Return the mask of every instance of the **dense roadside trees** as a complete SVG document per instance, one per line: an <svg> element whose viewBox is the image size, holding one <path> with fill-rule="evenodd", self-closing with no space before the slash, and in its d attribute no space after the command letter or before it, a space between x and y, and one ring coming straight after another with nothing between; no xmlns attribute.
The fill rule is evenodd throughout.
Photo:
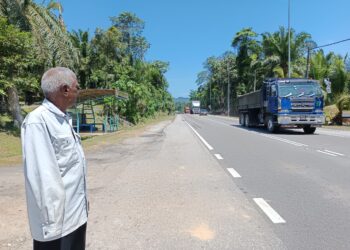
<svg viewBox="0 0 350 250"><path fill-rule="evenodd" d="M0 95L8 96L9 110L14 118L17 127L23 119L20 108L18 98L18 89L25 91L35 91L37 87L35 75L32 74L32 70L36 67L35 62L34 54L31 49L32 39L30 33L21 31L13 25L10 25L5 18L0 17Z"/></svg>
<svg viewBox="0 0 350 250"><path fill-rule="evenodd" d="M37 69L37 76L39 79L39 74L46 68L57 65L66 66L74 69L78 62L78 57L75 49L64 27L62 19L56 17L53 10L57 9L61 10L62 8L57 2L52 1L46 6L39 5L31 0L24 1L18 0L0 0L0 16L6 18L7 22L15 26L21 31L30 32L32 39L31 47L35 55L35 59L42 67ZM18 101L18 93L23 95L23 89L18 89L18 85L14 83L7 87L6 91L8 92L7 99L8 97L9 108L12 112L15 127L22 123L23 118L20 112ZM21 56L21 51L15 50L17 56Z"/></svg>
<svg viewBox="0 0 350 250"><path fill-rule="evenodd" d="M150 45L142 34L144 27L144 21L140 19L134 14L125 12L116 17L111 17L111 27L105 30L97 29L91 38L89 32L80 30L69 33L66 29L62 16L63 9L58 1L52 0L46 5L39 4L32 0L0 0L0 54L1 58L0 71L0 100L6 100L14 121L15 126L19 126L23 119L18 101L28 101L34 96L38 96L40 78L44 71L50 67L57 66L66 66L75 71L83 88L118 88L129 93L129 101L119 101L112 112L117 112L132 122L137 123L142 118L152 116L159 112L171 112L174 108L172 97L167 90L168 84L164 76L168 67L167 63L157 61L148 63L144 58L146 52Z"/></svg>
<svg viewBox="0 0 350 250"><path fill-rule="evenodd" d="M209 57L203 64L204 70L198 73L197 78L198 89L191 91L190 99L200 99L204 105L210 108L214 112L226 112L227 95L228 83L230 83L230 102L232 105L231 109L234 113L235 101L237 96L260 88L262 83L265 78L274 77L288 77L288 31L281 26L278 31L272 33L268 32L259 35L250 28L245 28L235 34L232 41L232 46L235 50L235 54L226 52L222 56L216 57ZM311 53L309 76L310 78L317 79L325 90L324 79L329 79L332 83L332 93L327 95L325 92L327 105L337 103L341 100L346 101L350 93L350 60L346 57L344 58L333 53L325 55L322 49ZM291 33L291 77L304 77L306 72L306 56L308 46L315 47L316 43L312 41L311 35L305 32L297 33L292 28Z"/></svg>

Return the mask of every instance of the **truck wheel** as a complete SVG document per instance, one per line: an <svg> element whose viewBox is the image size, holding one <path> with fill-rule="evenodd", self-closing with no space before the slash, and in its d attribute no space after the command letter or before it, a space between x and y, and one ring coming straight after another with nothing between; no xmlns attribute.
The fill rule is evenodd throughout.
<svg viewBox="0 0 350 250"><path fill-rule="evenodd" d="M304 133L307 134L312 134L316 131L316 127L311 127L310 125L306 125L308 126L303 127Z"/></svg>
<svg viewBox="0 0 350 250"><path fill-rule="evenodd" d="M242 112L239 117L239 124L242 126L244 126L244 115Z"/></svg>
<svg viewBox="0 0 350 250"><path fill-rule="evenodd" d="M279 128L275 123L274 125L273 118L274 117L270 117L267 122L267 128L269 132L274 133L278 132Z"/></svg>

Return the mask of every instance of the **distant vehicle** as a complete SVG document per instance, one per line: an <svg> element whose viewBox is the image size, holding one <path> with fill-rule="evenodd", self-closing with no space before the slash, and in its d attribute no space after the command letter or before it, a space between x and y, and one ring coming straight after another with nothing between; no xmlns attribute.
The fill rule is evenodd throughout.
<svg viewBox="0 0 350 250"><path fill-rule="evenodd" d="M198 114L203 115L208 115L208 110L206 109L200 109L200 113Z"/></svg>
<svg viewBox="0 0 350 250"><path fill-rule="evenodd" d="M199 114L200 112L200 101L196 100L193 100L192 102L191 109L192 107L192 112L190 113L195 114Z"/></svg>
<svg viewBox="0 0 350 250"><path fill-rule="evenodd" d="M323 110L324 101L322 91L319 83L315 80L303 79L269 79L264 82L261 89L238 97L238 107L240 124L247 127L264 124L270 132L277 132L280 127L295 127L302 128L306 134L311 134L315 132L316 128L322 125L325 121Z"/></svg>
<svg viewBox="0 0 350 250"><path fill-rule="evenodd" d="M184 113L186 114L190 114L191 112L190 108L187 106L185 107L184 108Z"/></svg>

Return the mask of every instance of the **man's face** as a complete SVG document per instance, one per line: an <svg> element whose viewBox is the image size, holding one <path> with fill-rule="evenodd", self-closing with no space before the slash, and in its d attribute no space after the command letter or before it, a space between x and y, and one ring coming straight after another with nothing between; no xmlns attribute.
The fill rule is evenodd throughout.
<svg viewBox="0 0 350 250"><path fill-rule="evenodd" d="M72 107L76 102L78 95L79 89L79 85L76 78L74 81L71 87L68 87L67 92L67 105L70 105L67 107Z"/></svg>

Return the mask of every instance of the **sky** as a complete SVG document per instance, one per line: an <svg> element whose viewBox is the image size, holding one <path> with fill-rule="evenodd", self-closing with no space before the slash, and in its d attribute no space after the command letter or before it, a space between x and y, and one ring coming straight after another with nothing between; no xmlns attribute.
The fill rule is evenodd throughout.
<svg viewBox="0 0 350 250"><path fill-rule="evenodd" d="M117 16L123 12L131 12L135 14L145 22L145 29L143 34L151 45L146 55L147 61L160 60L171 63L166 76L169 83L169 92L175 97L188 97L190 89L197 89L196 81L198 73L203 70L203 64L208 57L221 55L227 51L234 51L230 44L235 34L243 28L252 27L256 33L271 32L277 31L280 26L288 27L288 0L98 0L60 0L64 10L63 17L68 30L89 30L92 36L96 28L108 29L111 25L110 17ZM308 32L319 46L350 38L350 0L290 0L291 27L298 32ZM324 48L325 53L331 51L344 56L350 51L350 41Z"/></svg>

